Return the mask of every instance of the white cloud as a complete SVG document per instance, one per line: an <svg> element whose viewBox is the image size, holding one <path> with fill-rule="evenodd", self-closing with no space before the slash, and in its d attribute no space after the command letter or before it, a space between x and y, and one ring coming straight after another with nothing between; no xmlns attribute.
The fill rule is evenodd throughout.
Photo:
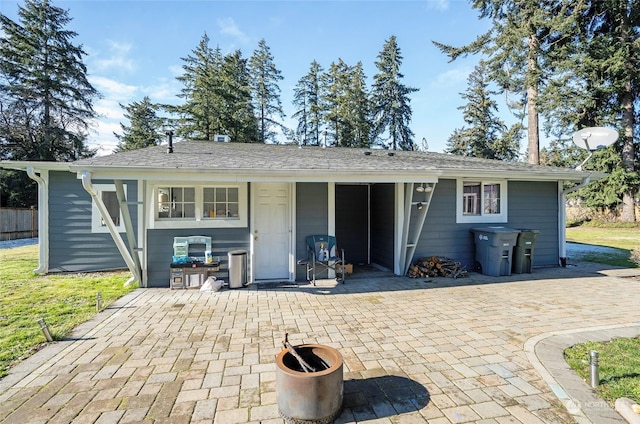
<svg viewBox="0 0 640 424"><path fill-rule="evenodd" d="M467 78L472 71L473 70L465 66L463 67L458 67L447 71L436 76L435 80L432 81L431 86L440 88L447 87L464 87L466 84Z"/></svg>
<svg viewBox="0 0 640 424"><path fill-rule="evenodd" d="M125 101L131 99L139 90L139 88L133 85L127 85L105 77L97 76L89 76L89 81L105 98L114 99L121 101Z"/></svg>
<svg viewBox="0 0 640 424"><path fill-rule="evenodd" d="M113 70L130 72L136 70L136 65L133 59L128 56L132 49L132 44L128 43L122 43L111 40L107 40L108 50L106 57L101 57L100 52L93 52L91 58L92 67L99 73L109 70Z"/></svg>
<svg viewBox="0 0 640 424"><path fill-rule="evenodd" d="M250 42L250 37L240 30L236 23L234 19L229 17L230 18L223 18L217 19L217 23L219 30L221 34L230 36L236 39L240 44L246 44Z"/></svg>

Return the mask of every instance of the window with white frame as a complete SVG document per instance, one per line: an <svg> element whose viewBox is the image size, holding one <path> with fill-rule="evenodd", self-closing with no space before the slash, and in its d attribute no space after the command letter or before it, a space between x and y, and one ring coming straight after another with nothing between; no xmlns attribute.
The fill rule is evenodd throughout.
<svg viewBox="0 0 640 424"><path fill-rule="evenodd" d="M109 218L119 232L124 232L125 230L122 220L122 216L116 193L115 185L111 184L94 184L94 188L96 189L98 198L100 198L105 207L108 214ZM92 232L97 233L106 233L109 231L107 225L98 208L94 201L92 203ZM127 189L125 184L124 186L125 194Z"/></svg>
<svg viewBox="0 0 640 424"><path fill-rule="evenodd" d="M507 221L506 199L507 195L507 181L466 180L461 179L457 180L456 201L456 215L458 223L488 222L487 223Z"/></svg>
<svg viewBox="0 0 640 424"><path fill-rule="evenodd" d="M193 185L167 185L153 186L154 220L153 228L163 228L176 227L180 228L195 227L213 228L224 227L246 227L248 222L247 191L247 184Z"/></svg>

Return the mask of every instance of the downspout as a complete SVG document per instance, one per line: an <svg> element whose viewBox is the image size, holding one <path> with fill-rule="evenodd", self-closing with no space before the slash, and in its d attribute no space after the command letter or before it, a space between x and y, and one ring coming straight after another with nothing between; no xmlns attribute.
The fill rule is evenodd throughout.
<svg viewBox="0 0 640 424"><path fill-rule="evenodd" d="M47 179L42 177L37 174L33 167L28 167L26 170L28 176L38 183L38 234L39 256L39 266L33 271L38 274L46 274L48 271L49 263L49 259L48 218L49 214L48 205L48 188Z"/></svg>
<svg viewBox="0 0 640 424"><path fill-rule="evenodd" d="M559 203L559 210L558 212L559 216L558 223L559 245L559 253L560 265L565 268L567 263L566 250L566 195L584 187L590 182L590 176L588 176L583 178L582 182L572 187L562 190L563 181L558 181Z"/></svg>
<svg viewBox="0 0 640 424"><path fill-rule="evenodd" d="M112 237L121 255L133 277L133 281L141 282L140 271L125 244L110 216L106 207L98 195L97 191L92 184L91 177L91 173L87 171L82 171L81 174L82 184L85 190L89 193Z"/></svg>

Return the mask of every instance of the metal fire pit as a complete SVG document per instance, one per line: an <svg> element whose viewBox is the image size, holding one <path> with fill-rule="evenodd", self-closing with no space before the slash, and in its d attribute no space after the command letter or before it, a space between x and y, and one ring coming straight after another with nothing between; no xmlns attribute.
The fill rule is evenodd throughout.
<svg viewBox="0 0 640 424"><path fill-rule="evenodd" d="M310 372L305 372L300 365L298 360L287 349L283 349L276 357L276 394L279 413L287 424L331 424L342 411L343 393L343 358L337 350L328 346L316 344L304 344L295 346L295 350L300 357L315 369L320 371Z"/></svg>

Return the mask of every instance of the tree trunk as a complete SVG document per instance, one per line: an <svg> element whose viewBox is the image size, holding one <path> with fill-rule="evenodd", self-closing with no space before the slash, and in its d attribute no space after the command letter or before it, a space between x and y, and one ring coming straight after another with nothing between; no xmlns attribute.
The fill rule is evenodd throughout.
<svg viewBox="0 0 640 424"><path fill-rule="evenodd" d="M529 50L529 57L527 74L528 78L527 91L528 136L528 164L539 165L539 125L537 105L538 91L538 69L537 56L538 42L536 34L530 35L528 44Z"/></svg>
<svg viewBox="0 0 640 424"><path fill-rule="evenodd" d="M622 99L623 107L622 122L624 129L624 136L621 156L624 169L628 172L635 172L635 146L633 140L634 117L633 104L633 96L631 88L631 81L629 80L625 83L626 91ZM635 204L634 200L637 189L632 187L623 194L621 220L624 222L636 222L635 211Z"/></svg>

